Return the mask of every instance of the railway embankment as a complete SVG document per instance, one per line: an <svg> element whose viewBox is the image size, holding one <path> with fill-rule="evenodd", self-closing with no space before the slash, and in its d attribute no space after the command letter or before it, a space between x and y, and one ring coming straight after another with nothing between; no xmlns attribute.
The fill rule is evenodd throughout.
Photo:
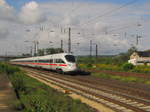
<svg viewBox="0 0 150 112"><path fill-rule="evenodd" d="M80 100L75 100L69 97L67 94L59 92L54 89L35 79L28 76L22 71L17 67L11 66L6 64L0 64L0 67L1 71L6 73L11 81L15 91L18 99L17 101L13 102L13 106L16 110L20 110L26 112L32 111L33 112L94 112L96 111L92 108L83 103L82 104Z"/></svg>

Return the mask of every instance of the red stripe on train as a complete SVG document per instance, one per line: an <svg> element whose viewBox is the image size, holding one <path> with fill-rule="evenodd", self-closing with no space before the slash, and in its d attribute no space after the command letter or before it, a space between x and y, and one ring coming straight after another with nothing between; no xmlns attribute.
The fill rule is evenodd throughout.
<svg viewBox="0 0 150 112"><path fill-rule="evenodd" d="M43 63L33 63L26 62L22 63L18 63L21 64L26 64L39 65L48 65L61 66L67 66L67 64L55 64Z"/></svg>

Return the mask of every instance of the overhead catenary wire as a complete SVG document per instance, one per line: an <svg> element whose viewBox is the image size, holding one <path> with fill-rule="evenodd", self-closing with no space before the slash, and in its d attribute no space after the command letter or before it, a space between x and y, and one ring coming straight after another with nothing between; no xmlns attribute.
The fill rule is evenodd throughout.
<svg viewBox="0 0 150 112"><path fill-rule="evenodd" d="M73 13L74 12L80 8L83 4L79 4L78 6L73 8L72 10L68 12L68 15L71 17Z"/></svg>
<svg viewBox="0 0 150 112"><path fill-rule="evenodd" d="M95 17L97 18L92 18L93 20L99 18L99 17L103 17L107 14L113 13L113 12L125 7L134 3L139 0L134 0L132 1L127 3L121 6L110 11L103 14L103 15ZM119 29L119 30L127 28L131 26L132 25L128 26L130 25L124 27L113 29L109 32L111 32L115 31ZM88 22L89 25L90 20L86 22ZM93 22L92 20L91 22ZM95 21L94 20L94 22L95 22ZM80 34L81 34L81 33L80 32Z"/></svg>
<svg viewBox="0 0 150 112"><path fill-rule="evenodd" d="M125 26L113 29L108 31L108 32L112 32L122 30L132 27L136 27L133 25L137 25L135 24L132 24Z"/></svg>
<svg viewBox="0 0 150 112"><path fill-rule="evenodd" d="M111 14L119 10L132 4L138 1L139 0L133 0L129 2L124 4L121 6L117 8L115 8L109 11L104 13L104 14L94 17L85 22L86 23L81 23L80 26L84 25L82 26L87 25L89 24L89 23L94 21L95 22L94 20L107 16L110 14Z"/></svg>

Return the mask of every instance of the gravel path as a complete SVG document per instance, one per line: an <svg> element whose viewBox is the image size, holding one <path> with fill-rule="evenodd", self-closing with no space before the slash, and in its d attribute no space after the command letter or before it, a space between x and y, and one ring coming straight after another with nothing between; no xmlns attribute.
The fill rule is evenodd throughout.
<svg viewBox="0 0 150 112"><path fill-rule="evenodd" d="M8 79L6 75L2 74L0 74L0 112L17 112L15 111L14 111L12 105L14 100L15 102L16 98L16 97L14 92L12 88L12 86Z"/></svg>

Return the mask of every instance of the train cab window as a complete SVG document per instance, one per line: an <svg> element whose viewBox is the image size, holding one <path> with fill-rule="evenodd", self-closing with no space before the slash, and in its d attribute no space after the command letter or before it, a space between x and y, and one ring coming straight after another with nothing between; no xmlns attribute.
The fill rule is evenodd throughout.
<svg viewBox="0 0 150 112"><path fill-rule="evenodd" d="M75 61L75 57L72 55L66 55L65 57L68 62L70 62L74 63Z"/></svg>

